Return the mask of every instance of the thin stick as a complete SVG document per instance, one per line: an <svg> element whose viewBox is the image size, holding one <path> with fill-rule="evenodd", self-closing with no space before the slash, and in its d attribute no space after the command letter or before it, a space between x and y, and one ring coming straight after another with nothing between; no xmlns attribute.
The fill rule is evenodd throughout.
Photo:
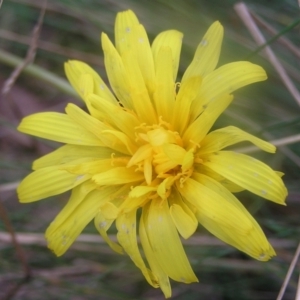
<svg viewBox="0 0 300 300"><path fill-rule="evenodd" d="M279 42L287 48L295 55L299 58L300 58L300 51L298 47L293 44L290 40L283 36L281 36L278 38L278 42ZM251 11L250 13L258 24L262 26L269 32L273 35L276 36L278 35L278 31L274 29L271 25L258 16L258 15Z"/></svg>
<svg viewBox="0 0 300 300"><path fill-rule="evenodd" d="M300 107L300 94L286 72L282 65L277 58L269 46L266 46L263 50L274 67L284 84L290 93L294 98ZM234 8L241 19L258 45L265 44L266 40L258 28L252 17L249 12L247 6L241 2L234 5Z"/></svg>
<svg viewBox="0 0 300 300"><path fill-rule="evenodd" d="M300 253L300 242L299 244L296 251L292 261L291 263L288 271L284 281L279 293L278 298L277 296L276 300L281 300L284 294L289 281L295 267L299 257Z"/></svg>
<svg viewBox="0 0 300 300"><path fill-rule="evenodd" d="M22 280L17 283L11 288L9 290L2 299L3 300L7 300L11 299L23 284L27 282L30 278L31 274L30 273L30 269L24 252L22 248L17 240L13 227L10 221L6 211L0 199L0 219L2 219L4 224L6 228L9 233L11 242L15 248L17 256L18 256L23 268L24 274Z"/></svg>
<svg viewBox="0 0 300 300"><path fill-rule="evenodd" d="M36 54L37 44L39 37L43 21L46 9L47 4L47 0L45 0L37 23L33 30L33 32L31 42L25 58L23 62L15 69L9 77L4 83L2 91L2 95L4 96L8 94L17 79L25 67L32 62L33 62Z"/></svg>
<svg viewBox="0 0 300 300"><path fill-rule="evenodd" d="M298 283L297 292L295 300L300 300L300 274L299 276Z"/></svg>

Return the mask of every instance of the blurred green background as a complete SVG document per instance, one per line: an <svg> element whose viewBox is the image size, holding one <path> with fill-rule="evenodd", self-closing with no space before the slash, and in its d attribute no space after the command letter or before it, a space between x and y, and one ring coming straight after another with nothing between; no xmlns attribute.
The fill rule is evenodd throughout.
<svg viewBox="0 0 300 300"><path fill-rule="evenodd" d="M25 136L17 132L16 127L23 116L39 111L63 111L68 102L81 103L64 79L63 63L69 59L78 59L91 64L106 81L99 33L104 31L112 38L116 13L129 8L135 11L141 22L146 28L151 41L160 32L167 29L176 29L183 32L184 36L178 80L191 60L194 52L203 35L213 21L219 20L225 28L225 35L219 64L246 59L259 64L266 70L269 77L267 81L246 87L236 92L234 102L215 124L215 129L222 126L235 125L260 137L271 141L289 137L292 143L283 142L274 156L256 151L251 154L285 174L284 181L289 191L286 207L267 202L245 191L237 195L259 222L275 248L278 256L268 263L257 262L234 249L218 241L200 227L194 237L184 242L186 251L200 283L188 285L172 282L173 299L255 299L259 300L276 299L299 241L300 225L299 217L300 199L300 146L299 142L300 116L299 104L289 91L269 60L262 52L252 55L257 46L243 22L234 9L237 1L229 0L169 0L142 1L132 0L119 1L115 0L53 0L48 2L33 67L25 69L6 95L0 94L0 200L6 211L15 231L23 236L20 242L31 270L31 277L16 290L15 286L24 278L23 266L11 241L7 239L7 231L3 216L0 222L0 299L70 299L74 300L89 299L164 299L161 291L149 287L140 272L127 257L113 253L97 234L92 223L84 232L84 236L62 257L57 258L47 249L42 235L50 222L68 199L68 194L30 204L19 204L15 191L18 182L30 172L32 161L55 148L56 144ZM262 21L258 24L267 41L275 35L266 27L270 26L278 33L282 32L287 41L277 40L271 43L272 49L296 87L300 88L300 26L289 26L299 19L299 5L297 0L245 1L249 10ZM2 89L20 59L25 58L44 0L4 0L0 12L0 85ZM293 274L283 299L295 299L299 269L298 262L298 271Z"/></svg>

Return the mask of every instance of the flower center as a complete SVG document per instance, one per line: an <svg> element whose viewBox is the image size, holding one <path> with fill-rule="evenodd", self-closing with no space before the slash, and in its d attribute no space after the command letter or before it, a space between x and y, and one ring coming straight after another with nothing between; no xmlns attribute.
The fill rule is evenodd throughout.
<svg viewBox="0 0 300 300"><path fill-rule="evenodd" d="M182 140L178 132L170 130L170 124L162 122L158 125L147 126L143 124L136 129L136 140L139 147L130 160L127 165L127 167L136 166L137 170L144 173L145 180L148 186L158 186L158 190L157 193L163 198L167 197L173 184L177 181L181 186L185 180L192 175L193 171L194 157L194 148L188 151L184 149Z"/></svg>

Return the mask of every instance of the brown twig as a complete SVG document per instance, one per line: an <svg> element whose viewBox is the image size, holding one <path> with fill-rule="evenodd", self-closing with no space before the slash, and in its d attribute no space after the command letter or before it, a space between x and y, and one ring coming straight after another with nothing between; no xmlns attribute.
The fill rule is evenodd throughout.
<svg viewBox="0 0 300 300"><path fill-rule="evenodd" d="M299 243L292 261L290 265L289 269L286 276L281 288L278 297L277 296L276 300L281 300L285 292L287 286L290 280L290 278L293 272L299 258L300 254L300 243Z"/></svg>
<svg viewBox="0 0 300 300"><path fill-rule="evenodd" d="M284 36L280 36L278 39L278 42L285 46L288 50L290 50L293 54L299 58L300 58L300 49L296 46L289 40L285 37ZM278 34L278 31L265 21L252 11L250 11L251 14L257 23L264 27L268 32L275 36L276 35Z"/></svg>
<svg viewBox="0 0 300 300"><path fill-rule="evenodd" d="M99 56L92 54L78 51L70 48L57 45L46 41L38 40L37 42L37 46L38 48L48 52L57 54L64 57L83 60L88 63L91 63L98 66L103 67L103 63L99 58ZM1 29L0 30L0 37L17 43L28 45L30 45L31 41L29 37L12 32Z"/></svg>
<svg viewBox="0 0 300 300"><path fill-rule="evenodd" d="M9 92L17 79L23 70L28 64L32 63L35 57L36 53L37 46L37 42L39 38L40 33L44 17L47 5L47 0L45 0L42 8L40 13L38 21L33 30L31 42L25 58L21 64L16 68L5 82L3 86L2 93L3 96L6 96Z"/></svg>
<svg viewBox="0 0 300 300"><path fill-rule="evenodd" d="M13 244L16 251L16 253L22 265L24 274L23 278L15 285L10 289L2 299L3 300L8 300L12 298L14 294L18 291L20 287L30 279L30 270L26 257L22 248L17 240L13 227L11 223L7 214L6 210L2 204L1 199L0 201L0 219L2 219L5 226L9 234L10 239Z"/></svg>
<svg viewBox="0 0 300 300"><path fill-rule="evenodd" d="M289 77L282 65L277 58L270 47L266 46L263 50L267 56L270 62L274 67L284 84L290 93L300 106L300 94L299 92ZM258 45L266 44L266 41L264 37L257 26L250 13L247 7L244 3L241 2L234 5L234 8L241 19Z"/></svg>

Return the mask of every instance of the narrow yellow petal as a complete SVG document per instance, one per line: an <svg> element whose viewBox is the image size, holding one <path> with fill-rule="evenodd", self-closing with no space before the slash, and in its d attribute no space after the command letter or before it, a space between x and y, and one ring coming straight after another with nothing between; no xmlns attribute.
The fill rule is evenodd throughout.
<svg viewBox="0 0 300 300"><path fill-rule="evenodd" d="M135 264L142 272L149 284L154 287L158 287L155 277L152 273L152 271L147 268L141 256L137 243L136 226L137 228L136 215L136 209L126 214L123 214L118 217L116 221L116 226L118 231L117 236L119 242Z"/></svg>
<svg viewBox="0 0 300 300"><path fill-rule="evenodd" d="M90 180L88 180L73 188L71 192L71 195L66 204L60 212L55 218L55 219L50 225L47 230L53 230L51 229L54 225L57 228L61 225L84 200L85 198L89 193L97 188L97 185L93 182Z"/></svg>
<svg viewBox="0 0 300 300"><path fill-rule="evenodd" d="M114 221L115 220L110 220L105 218L101 212L98 212L95 217L94 220L94 224L96 228L102 237L107 243L111 248L111 249L120 254L123 254L123 250L121 246L118 244L112 241L107 234L107 231L110 227Z"/></svg>
<svg viewBox="0 0 300 300"><path fill-rule="evenodd" d="M147 218L149 209L148 205L143 208L142 215L140 219L139 229L139 233L142 245L145 255L146 258L151 269L153 273L156 278L158 284L164 294L165 298L170 298L172 293L169 278L168 276L160 266L156 258L156 254L150 244L148 236L146 230L145 225Z"/></svg>
<svg viewBox="0 0 300 300"><path fill-rule="evenodd" d="M237 62L229 63L220 67L212 72L204 78L202 84L200 92L195 100L192 104L191 111L191 119L195 119L203 110L203 106L205 106L212 100L224 94L230 94L234 91L242 87L250 84L256 82L262 81L267 79L266 72L259 66L248 62L242 61Z"/></svg>
<svg viewBox="0 0 300 300"><path fill-rule="evenodd" d="M20 202L25 203L36 201L41 199L60 194L69 190L89 179L91 176L86 174L82 175L72 174L64 170L59 170L57 166L52 166L40 169L39 169L31 173L26 177L22 181L17 189L17 191Z"/></svg>
<svg viewBox="0 0 300 300"><path fill-rule="evenodd" d="M287 191L281 179L269 166L249 156L242 154L229 151L220 151L209 155L205 156L203 164L228 179L240 186L268 200L274 201L279 204L285 204L285 199L287 195Z"/></svg>
<svg viewBox="0 0 300 300"><path fill-rule="evenodd" d="M101 115L101 119L104 123L108 123L118 129L122 131L129 137L134 140L136 137L133 129L141 124L135 115L129 112L124 110L119 104L115 105L108 102L104 99L94 94L90 94L87 98L93 108L94 107Z"/></svg>
<svg viewBox="0 0 300 300"><path fill-rule="evenodd" d="M168 196L169 193L168 192L173 184L175 180L175 177L173 176L172 176L165 178L158 186L157 190L157 194L162 198L160 199L166 200Z"/></svg>
<svg viewBox="0 0 300 300"><path fill-rule="evenodd" d="M117 16L116 20L115 33L115 39L116 47L121 56L127 51L133 52L136 58L140 70L146 85L151 95L152 91L153 92L155 80L154 64L151 50L147 34L143 26L139 22L136 16L132 11L129 10L124 12L120 12Z"/></svg>
<svg viewBox="0 0 300 300"><path fill-rule="evenodd" d="M117 185L134 182L142 181L144 178L144 176L142 172L136 172L134 168L120 167L116 167L118 168L112 168L111 170L98 174L94 175L92 178L97 184L102 186L105 185Z"/></svg>
<svg viewBox="0 0 300 300"><path fill-rule="evenodd" d="M152 156L152 149L151 145L147 144L142 146L134 153L134 154L130 159L127 165L127 167L130 167L137 164L147 158L151 156Z"/></svg>
<svg viewBox="0 0 300 300"><path fill-rule="evenodd" d="M39 113L28 116L23 119L18 127L18 130L24 133L51 140L59 142L77 145L100 146L104 146L102 142L93 134L86 130L81 126L75 122L67 115L59 113L53 112L42 112L44 113Z"/></svg>
<svg viewBox="0 0 300 300"><path fill-rule="evenodd" d="M92 116L85 112L77 106L71 103L69 103L65 109L66 112L72 121L78 124L83 128L98 138L100 143L104 146L104 145L109 146L111 146L110 140L105 137L102 133L104 130L108 130L112 128L110 127Z"/></svg>
<svg viewBox="0 0 300 300"><path fill-rule="evenodd" d="M186 153L187 153L186 150L179 146L175 144L171 144L167 143L168 144L164 144L162 147L163 152L165 153L167 157L177 165L178 164L182 164Z"/></svg>
<svg viewBox="0 0 300 300"><path fill-rule="evenodd" d="M202 79L200 76L195 76L187 79L185 82L181 83L179 91L176 97L174 112L172 120L172 124L175 130L182 134L186 128L189 122L190 116L190 107L192 103L196 97L199 91L201 85Z"/></svg>
<svg viewBox="0 0 300 300"><path fill-rule="evenodd" d="M190 237L196 231L198 224L198 222L194 214L190 209L183 201L181 198L180 194L178 193L177 189L173 189L172 193L171 194L168 199L168 200L170 204L170 214L175 225L178 231L182 237L186 239Z"/></svg>
<svg viewBox="0 0 300 300"><path fill-rule="evenodd" d="M160 50L163 48L170 48L171 50L172 67L173 81L177 80L176 79L178 70L180 55L181 48L183 35L181 32L174 30L170 30L162 32L158 35L157 35L153 42L152 46L152 50L156 73L158 69L161 62L159 58L158 60Z"/></svg>
<svg viewBox="0 0 300 300"><path fill-rule="evenodd" d="M45 235L48 243L48 247L58 256L63 255L72 244L78 236L87 225L97 214L99 210L100 205L104 202L108 201L111 193L116 189L112 187L108 187L101 190L94 190L87 194L85 198L78 204L68 216L63 209L59 214L60 218L64 219L62 223L56 223L56 218L48 228Z"/></svg>
<svg viewBox="0 0 300 300"><path fill-rule="evenodd" d="M172 119L175 101L175 86L173 76L173 63L171 49L168 47L161 47L156 55L156 89L153 96L156 109L158 117L162 117L163 120L170 122Z"/></svg>
<svg viewBox="0 0 300 300"><path fill-rule="evenodd" d="M183 136L183 140L188 149L189 149L195 146L195 144L199 144L206 135L222 112L226 109L233 99L232 95L223 95L218 98L208 103L204 109L202 113L194 122L190 124Z"/></svg>
<svg viewBox="0 0 300 300"><path fill-rule="evenodd" d="M181 282L189 283L198 281L192 269L184 251L182 244L170 214L169 207L167 201L151 201L147 219L145 222L145 229L152 249L155 250L155 258L165 273L174 280Z"/></svg>
<svg viewBox="0 0 300 300"><path fill-rule="evenodd" d="M224 31L222 25L217 21L212 24L208 30L197 48L192 62L187 69L184 74L182 79L182 83L183 83L190 78L194 76L199 76L203 77L212 72L215 68L217 64L219 59L223 36Z"/></svg>
<svg viewBox="0 0 300 300"><path fill-rule="evenodd" d="M217 173L208 167L207 167L202 164L196 164L194 170L199 173L207 176L210 177L221 184L227 189L231 192L234 193L240 192L244 190L246 190L245 189L234 183L218 173Z"/></svg>
<svg viewBox="0 0 300 300"><path fill-rule="evenodd" d="M116 99L99 75L91 67L84 63L80 61L73 60L69 60L68 62L64 64L66 76L71 84L80 96L85 100L86 93L86 89L82 89L82 75L88 75L92 77L93 83L93 93L99 96L104 98L108 101L112 103L117 103Z"/></svg>
<svg viewBox="0 0 300 300"><path fill-rule="evenodd" d="M136 186L132 191L134 192L132 197L130 194L121 204L119 208L119 212L122 213L127 213L137 209L144 206L146 203L150 201L149 196L151 192L151 191L148 190L147 193L144 191L141 191L141 195L144 192L145 192L145 194L138 196L134 195L137 193L139 193L139 191L135 191L135 189L137 189L141 186ZM153 188L153 190L156 190L156 188Z"/></svg>
<svg viewBox="0 0 300 300"><path fill-rule="evenodd" d="M132 52L128 51L122 55L122 59L124 66L126 70L126 73L129 79L129 90L131 97L134 110L139 118L145 122L151 125L156 122L156 114L147 89L138 63L136 55Z"/></svg>
<svg viewBox="0 0 300 300"><path fill-rule="evenodd" d="M105 219L114 220L117 218L118 214L118 209L114 204L110 202L107 202L102 205L101 204L100 211L101 213Z"/></svg>
<svg viewBox="0 0 300 300"><path fill-rule="evenodd" d="M115 167L124 166L126 163L126 159L124 163L122 158L118 159L111 158L105 159L85 158L84 160L82 159L75 160L60 166L59 168L62 170L65 170L73 174L88 174L93 175L108 171L109 170Z"/></svg>
<svg viewBox="0 0 300 300"><path fill-rule="evenodd" d="M199 209L196 215L200 223L208 230L217 237L227 243L244 252L258 260L266 261L276 254L272 247L269 243L263 232L258 224L241 203L236 199L234 195L221 185L212 179L202 174L195 173L193 177L199 182L212 190L217 191L222 197L222 201L230 203L239 209L240 213L252 223L252 228L247 235L240 235L238 231L234 227L230 228L223 226L214 220L208 217ZM235 224L235 220L230 216L230 220ZM239 227L239 224L235 225Z"/></svg>
<svg viewBox="0 0 300 300"><path fill-rule="evenodd" d="M152 95L153 92L155 88L155 73L154 62L152 53L147 34L144 27L141 25L139 25L134 28L133 33L133 37L136 42L136 53L139 66L146 85L150 95Z"/></svg>
<svg viewBox="0 0 300 300"><path fill-rule="evenodd" d="M106 159L112 157L113 152L115 156L120 154L115 153L112 149L103 147L87 146L65 145L53 151L46 155L45 155L38 159L34 161L33 166L33 171L41 168L64 164L84 157L85 158Z"/></svg>
<svg viewBox="0 0 300 300"><path fill-rule="evenodd" d="M221 150L224 148L243 141L249 141L261 149L267 152L275 153L276 147L270 143L269 143L254 136L236 127L232 126L228 126L211 132L203 139L201 143L201 147L197 153L198 154L202 154L214 152Z"/></svg>
<svg viewBox="0 0 300 300"><path fill-rule="evenodd" d="M193 179L189 178L184 183L181 187L178 187L178 190L185 199L189 202L196 207L196 209L206 216L208 218L218 223L220 227L225 227L229 229L234 230L240 234L246 236L252 229L253 225L248 218L241 214L239 209L229 202L224 201L222 197L218 192L213 190L197 181Z"/></svg>
<svg viewBox="0 0 300 300"><path fill-rule="evenodd" d="M112 89L119 100L125 107L131 109L133 108L130 93L129 86L130 88L129 81L130 83L127 73L121 58L119 54L105 33L102 33L101 37L101 41L104 54L104 58L105 66L108 78Z"/></svg>
<svg viewBox="0 0 300 300"><path fill-rule="evenodd" d="M120 131L114 130L104 130L103 132L102 130L102 135L110 140L110 147L122 153L132 155L137 149L136 145L129 139L127 135Z"/></svg>
<svg viewBox="0 0 300 300"><path fill-rule="evenodd" d="M115 23L115 40L116 48L121 55L122 55L123 52L128 50L135 46L130 43L131 42L130 35L132 35L132 31L134 27L135 27L140 24L139 23L138 19L134 12L131 10L125 10L127 11L119 12L117 15Z"/></svg>

